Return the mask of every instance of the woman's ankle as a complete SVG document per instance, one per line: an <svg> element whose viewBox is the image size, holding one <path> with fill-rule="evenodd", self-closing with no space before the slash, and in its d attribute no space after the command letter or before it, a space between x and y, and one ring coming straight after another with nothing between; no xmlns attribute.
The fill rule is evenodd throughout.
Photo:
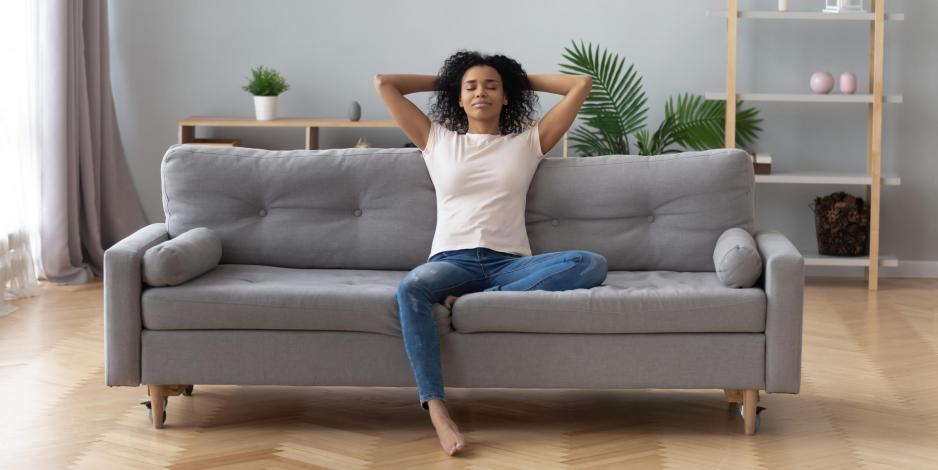
<svg viewBox="0 0 938 470"><path fill-rule="evenodd" d="M442 399L434 398L427 401L428 408L431 413L447 412L447 409L445 403Z"/></svg>

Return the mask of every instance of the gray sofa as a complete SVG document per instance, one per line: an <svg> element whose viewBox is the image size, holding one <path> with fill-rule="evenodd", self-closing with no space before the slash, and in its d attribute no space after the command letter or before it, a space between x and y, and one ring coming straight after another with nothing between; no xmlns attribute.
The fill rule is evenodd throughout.
<svg viewBox="0 0 938 470"><path fill-rule="evenodd" d="M395 292L406 272L427 261L435 225L435 192L419 150L411 148L280 151L176 145L168 150L160 165L165 222L147 225L105 252L104 291L106 385L115 386L148 385L154 417L164 416L166 397L184 392L190 384L248 384L349 386L416 386L401 339ZM752 233L765 267L755 287L729 288L716 277L713 256L716 239L731 226L754 231L754 178L750 158L739 150L717 150L648 157L621 155L542 160L528 191L525 220L534 254L580 248L602 254L608 261L609 274L601 287L566 291L482 292L463 295L452 312L435 303L446 387L617 388L723 389L728 401L739 404L745 433L756 432L759 392L799 393L803 298L803 257L784 235L771 230ZM148 249L200 226L219 235L223 247L220 262L212 270L178 285L153 287L141 279L141 259ZM152 422L162 428L163 417Z"/></svg>

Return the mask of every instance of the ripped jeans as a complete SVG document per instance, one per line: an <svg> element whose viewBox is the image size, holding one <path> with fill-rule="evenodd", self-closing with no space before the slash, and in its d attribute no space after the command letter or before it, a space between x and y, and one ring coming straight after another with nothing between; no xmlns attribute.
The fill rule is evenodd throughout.
<svg viewBox="0 0 938 470"><path fill-rule="evenodd" d="M442 376L439 337L431 307L433 303L441 303L450 295L460 296L469 293L483 291L526 291L535 290L558 291L599 286L607 277L607 261L602 255L584 250L573 250L528 256L499 252L484 247L438 252L428 262L413 269L402 280L396 292L401 326L405 349L415 376L420 405L425 410L429 409L427 402L437 397L445 402Z"/></svg>

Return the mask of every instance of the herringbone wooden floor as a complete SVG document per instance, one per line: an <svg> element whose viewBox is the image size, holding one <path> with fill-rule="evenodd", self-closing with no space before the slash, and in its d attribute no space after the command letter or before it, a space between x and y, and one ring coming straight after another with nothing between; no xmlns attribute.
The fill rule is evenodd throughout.
<svg viewBox="0 0 938 470"><path fill-rule="evenodd" d="M43 296L16 301L20 310L0 320L0 469L117 468L279 468L537 468L824 468L938 468L938 280L882 279L879 291L868 292L864 281L811 278L806 287L802 394L796 395L763 395L762 427L756 436L743 436L739 416L729 412L721 391L447 389L451 413L466 435L468 448L457 457L444 456L427 415L416 408L414 388L196 386L195 395L170 397L166 429L151 429L140 401L147 399L145 387L104 387L101 282L78 286L43 286Z"/></svg>

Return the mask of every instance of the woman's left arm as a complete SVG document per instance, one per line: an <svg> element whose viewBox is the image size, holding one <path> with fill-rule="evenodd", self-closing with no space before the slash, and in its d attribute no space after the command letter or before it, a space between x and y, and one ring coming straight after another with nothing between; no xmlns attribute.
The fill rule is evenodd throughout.
<svg viewBox="0 0 938 470"><path fill-rule="evenodd" d="M587 75L549 74L538 74L527 76L533 90L564 95L563 99L555 105L538 123L539 135L542 153L546 154L558 142L571 126L591 89L592 83L591 77Z"/></svg>

